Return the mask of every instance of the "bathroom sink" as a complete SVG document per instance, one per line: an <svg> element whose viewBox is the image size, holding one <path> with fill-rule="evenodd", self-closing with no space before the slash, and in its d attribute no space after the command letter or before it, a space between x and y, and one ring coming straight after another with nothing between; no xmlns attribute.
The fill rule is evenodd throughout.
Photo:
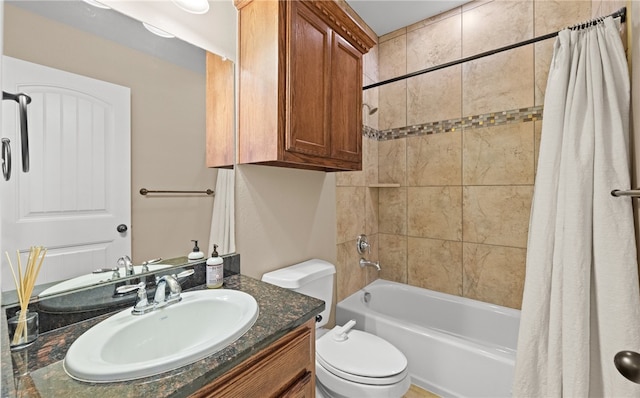
<svg viewBox="0 0 640 398"><path fill-rule="evenodd" d="M69 279L54 285L41 292L39 296L45 296L54 294L69 290L80 288L112 280L112 271L108 272L98 273L94 273L83 275ZM150 272L173 266L168 264L150 264L148 267ZM142 273L142 265L134 266L134 271L136 275ZM125 275L124 267L120 267L119 270L120 275Z"/></svg>
<svg viewBox="0 0 640 398"><path fill-rule="evenodd" d="M64 368L68 375L77 380L98 383L125 381L159 374L195 362L223 349L243 335L253 324L258 316L258 306L256 300L249 294L234 290L221 289L183 292L181 302L141 315L132 315L130 307L97 324L79 337L70 347L63 362Z"/></svg>

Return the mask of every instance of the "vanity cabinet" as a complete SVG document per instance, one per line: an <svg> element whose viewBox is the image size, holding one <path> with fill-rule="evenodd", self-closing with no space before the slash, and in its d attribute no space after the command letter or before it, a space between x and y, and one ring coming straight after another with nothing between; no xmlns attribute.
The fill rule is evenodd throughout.
<svg viewBox="0 0 640 398"><path fill-rule="evenodd" d="M346 5L336 1L294 1L236 0L235 4L239 11L239 105L238 160L240 164L247 163L334 171L345 170L360 170L362 166L362 57L375 43L375 39L363 29L345 10Z"/></svg>
<svg viewBox="0 0 640 398"><path fill-rule="evenodd" d="M190 398L227 397L314 397L315 393L315 319L311 319L301 326L295 329L279 339L266 348L258 352L214 381L193 394Z"/></svg>

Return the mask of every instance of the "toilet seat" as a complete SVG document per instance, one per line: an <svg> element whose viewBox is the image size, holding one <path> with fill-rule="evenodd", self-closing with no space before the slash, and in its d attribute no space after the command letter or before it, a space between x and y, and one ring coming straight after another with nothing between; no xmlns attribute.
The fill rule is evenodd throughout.
<svg viewBox="0 0 640 398"><path fill-rule="evenodd" d="M348 334L348 338L343 341L336 341L334 332L330 331L316 340L316 358L319 364L328 371L338 377L357 383L373 385L390 385L401 381L407 376L407 359L397 348L385 340L375 335L357 330L351 330Z"/></svg>

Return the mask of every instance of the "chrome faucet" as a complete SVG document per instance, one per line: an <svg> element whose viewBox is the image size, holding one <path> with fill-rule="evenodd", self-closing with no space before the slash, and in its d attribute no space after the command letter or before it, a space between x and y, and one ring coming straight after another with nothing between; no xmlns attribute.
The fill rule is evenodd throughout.
<svg viewBox="0 0 640 398"><path fill-rule="evenodd" d="M379 263L380 262L374 262L361 258L359 262L360 266L360 267L364 268L366 266L372 266L376 268L379 272L381 269Z"/></svg>
<svg viewBox="0 0 640 398"><path fill-rule="evenodd" d="M156 289L153 302L149 302L146 290L146 282L141 282L136 285L124 285L117 288L116 292L120 294L126 293L137 289L138 290L135 304L132 311L132 315L141 315L155 310L181 301L181 295L182 289L178 280L193 274L195 270L191 269L182 272L176 275L167 275L157 278ZM165 287L169 287L170 292L169 297L166 297Z"/></svg>
<svg viewBox="0 0 640 398"><path fill-rule="evenodd" d="M159 307L169 305L182 300L180 295L182 291L180 284L174 276L170 275L165 275L157 279L156 285L156 289L154 297L154 304ZM169 289L169 295L170 296L166 297L166 287L170 288Z"/></svg>
<svg viewBox="0 0 640 398"><path fill-rule="evenodd" d="M119 258L117 262L118 266L123 267L124 267L124 276L131 276L135 274L133 264L130 257L126 255L124 256Z"/></svg>

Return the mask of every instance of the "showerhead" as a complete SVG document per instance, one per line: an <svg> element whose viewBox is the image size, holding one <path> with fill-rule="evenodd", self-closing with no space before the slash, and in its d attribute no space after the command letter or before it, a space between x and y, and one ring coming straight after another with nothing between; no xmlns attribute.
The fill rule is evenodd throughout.
<svg viewBox="0 0 640 398"><path fill-rule="evenodd" d="M375 114L378 110L378 108L376 107L372 107L366 103L363 103L363 107L367 107L368 111L368 114L371 115Z"/></svg>

